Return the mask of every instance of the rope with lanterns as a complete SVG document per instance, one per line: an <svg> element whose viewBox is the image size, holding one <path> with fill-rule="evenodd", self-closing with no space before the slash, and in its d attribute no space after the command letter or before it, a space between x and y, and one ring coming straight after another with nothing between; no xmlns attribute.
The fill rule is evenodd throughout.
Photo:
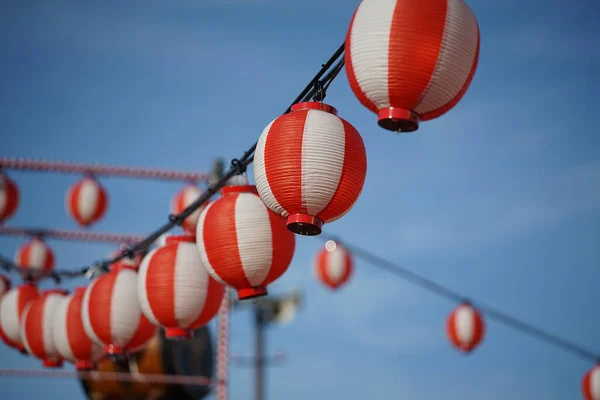
<svg viewBox="0 0 600 400"><path fill-rule="evenodd" d="M314 236L329 240L315 262L315 275L332 290L342 286L352 274L352 253L406 280L459 303L447 320L446 329L450 342L465 354L480 345L485 331L483 314L595 362L600 358L595 354L489 307L477 306L464 296L357 247L332 241L321 229L347 214L358 199L364 184L367 168L366 150L360 133L330 105L323 103L329 86L344 66L351 89L361 104L377 115L379 127L394 132L416 132L420 123L440 117L452 109L467 92L477 67L480 44L480 33L475 15L463 0L422 0L400 1L363 0L354 13L345 41L287 110L268 124L255 144L231 164L221 178L200 193L196 192L153 233L107 260L101 261L79 271L95 279L87 287L70 296L73 302L77 295L81 313L68 313L69 307L58 308L66 294L58 289L39 293L32 280L6 293L0 303L0 336L8 345L38 356L47 367L58 366L62 359L81 361L80 368L88 368L95 359L93 354L121 355L136 351L152 336L157 326L165 328L169 337L187 337L192 328L202 325L216 315L225 287L234 287L240 300L268 295L268 285L283 275L289 266L295 250L295 235ZM77 321L86 337L84 361L65 352L58 337L66 334L59 327L53 344L44 343L42 331L52 329L59 312ZM102 189L87 177L68 195L77 204L81 190L95 193L94 207L74 207L72 215L82 226L90 226L105 212ZM585 400L600 400L600 363L583 377L582 391ZM16 208L14 184L3 175L0 219L6 219ZM143 255L156 240L177 225L184 226L185 235L170 237L164 245L148 252L139 266L132 260ZM241 184L225 185L232 177L243 174L253 160L256 185ZM207 205L208 200L220 191L221 197ZM3 262L5 268L19 268L14 264Z"/></svg>

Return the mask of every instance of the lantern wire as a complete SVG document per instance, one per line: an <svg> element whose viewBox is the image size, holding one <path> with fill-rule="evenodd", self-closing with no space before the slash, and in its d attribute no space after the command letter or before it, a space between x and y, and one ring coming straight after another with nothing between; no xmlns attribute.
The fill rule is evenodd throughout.
<svg viewBox="0 0 600 400"><path fill-rule="evenodd" d="M456 302L473 305L478 310L492 319L506 326L571 353L585 360L600 364L600 356L584 347L509 315L497 309L467 297L408 269L383 258L357 245L351 244L333 235L323 232L315 238L327 241L331 240L340 244L347 249L354 255L373 265L390 273L397 277L420 287L446 299Z"/></svg>

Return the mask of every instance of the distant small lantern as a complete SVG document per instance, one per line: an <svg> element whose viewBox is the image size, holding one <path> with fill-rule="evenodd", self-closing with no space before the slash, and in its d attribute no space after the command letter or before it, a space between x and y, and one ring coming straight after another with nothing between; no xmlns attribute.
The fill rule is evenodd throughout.
<svg viewBox="0 0 600 400"><path fill-rule="evenodd" d="M335 290L344 285L351 277L353 270L353 262L351 254L347 249L333 241L329 240L321 251L317 254L314 265L314 272L318 280L323 284L329 288Z"/></svg>
<svg viewBox="0 0 600 400"><path fill-rule="evenodd" d="M418 130L419 121L432 120L446 113L458 103L467 91L477 68L480 44L480 35L476 17L464 0L363 0L355 12L346 37L345 55L346 73L352 90L362 105L378 115L378 124L389 131L408 132Z"/></svg>
<svg viewBox="0 0 600 400"><path fill-rule="evenodd" d="M15 263L22 268L22 273L26 275L29 274L30 278L34 279L53 270L55 263L55 258L53 252L43 239L33 238L19 248L16 253L15 258Z"/></svg>
<svg viewBox="0 0 600 400"><path fill-rule="evenodd" d="M175 195L171 202L170 212L173 214L179 214L194 202L203 194L203 190L196 186L188 183L182 190ZM182 226L184 231L193 235L196 231L196 227L198 220L200 214L205 205L202 205L186 218L183 222Z"/></svg>
<svg viewBox="0 0 600 400"><path fill-rule="evenodd" d="M484 321L481 315L474 307L467 303L463 303L456 308L448 317L446 325L446 332L451 344L463 353L468 353L475 349L480 343L484 337L485 329Z"/></svg>
<svg viewBox="0 0 600 400"><path fill-rule="evenodd" d="M581 387L584 400L600 400L600 364L598 364L588 371L582 380Z"/></svg>
<svg viewBox="0 0 600 400"><path fill-rule="evenodd" d="M166 338L191 338L192 331L205 325L218 314L225 290L224 286L212 278L205 269L195 243L195 236L168 236L165 245L149 252L143 260L139 272L137 291L142 312L154 324L164 327Z"/></svg>
<svg viewBox="0 0 600 400"><path fill-rule="evenodd" d="M37 287L31 283L26 283L9 290L0 300L0 338L9 346L21 351L26 351L21 338L21 321L24 312L29 303L39 298L40 293Z"/></svg>
<svg viewBox="0 0 600 400"><path fill-rule="evenodd" d="M68 190L65 201L65 205L68 213L81 227L88 227L97 222L105 215L108 205L108 196L105 190L96 179L90 176L86 176L75 184Z"/></svg>
<svg viewBox="0 0 600 400"><path fill-rule="evenodd" d="M0 172L0 223L4 222L13 216L18 208L20 199L18 187L15 182L4 173Z"/></svg>
<svg viewBox="0 0 600 400"><path fill-rule="evenodd" d="M206 269L215 280L236 289L240 300L266 295L268 285L283 275L290 265L295 249L295 235L286 228L284 219L267 208L256 193L256 186L226 186L222 188L222 197L208 205L201 214L197 228L196 241L200 256Z"/></svg>
<svg viewBox="0 0 600 400"><path fill-rule="evenodd" d="M254 171L258 193L266 206L276 213L286 218L288 229L297 234L304 235L320 235L323 224L332 222L344 216L354 205L362 190L366 176L367 164L366 152L362 138L355 128L343 119L338 117L335 108L318 102L307 102L294 105L291 112L277 118L266 127L261 135L255 152Z"/></svg>

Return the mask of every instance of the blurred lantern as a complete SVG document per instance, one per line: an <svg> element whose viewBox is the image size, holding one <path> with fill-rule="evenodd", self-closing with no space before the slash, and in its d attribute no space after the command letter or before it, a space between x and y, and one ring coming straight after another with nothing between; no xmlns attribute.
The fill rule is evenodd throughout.
<svg viewBox="0 0 600 400"><path fill-rule="evenodd" d="M244 186L249 184L248 179L245 175L241 175L237 174L239 175L235 175L230 178L225 182L224 186Z"/></svg>
<svg viewBox="0 0 600 400"><path fill-rule="evenodd" d="M331 240L329 240L321 251L317 255L315 260L314 271L318 280L331 289L337 289L346 283L352 274L353 270L353 261L349 251L342 246Z"/></svg>
<svg viewBox="0 0 600 400"><path fill-rule="evenodd" d="M26 349L29 353L42 360L45 367L62 367L62 359L55 345L52 337L53 325L57 316L56 312L60 304L68 293L64 290L60 289L51 289L42 293L42 295L28 305L23 313L21 324L21 338Z"/></svg>
<svg viewBox="0 0 600 400"><path fill-rule="evenodd" d="M478 346L482 340L485 332L484 322L480 314L474 307L467 303L463 303L456 308L448 317L446 328L448 337L451 343L463 353L468 353Z"/></svg>
<svg viewBox="0 0 600 400"><path fill-rule="evenodd" d="M287 218L288 229L300 235L319 235L324 223L332 222L342 217L353 207L363 188L367 167L366 151L361 136L352 125L337 116L337 111L333 107L317 102L298 103L292 107L292 112L281 116L270 123L265 129L259 139L254 158L254 174L259 195L265 204L276 213Z"/></svg>
<svg viewBox="0 0 600 400"><path fill-rule="evenodd" d="M8 291L0 300L0 338L9 346L21 351L25 350L21 336L21 320L26 307L31 302L39 298L39 292L36 286L30 283L26 283Z"/></svg>
<svg viewBox="0 0 600 400"><path fill-rule="evenodd" d="M171 214L179 214L182 212L202 195L203 190L192 184L188 184L179 192L178 192L171 202ZM196 227L200 213L204 207L204 205L197 209L185 219L182 225L184 231L191 234L195 234Z"/></svg>
<svg viewBox="0 0 600 400"><path fill-rule="evenodd" d="M152 250L144 259L140 267L137 290L142 312L152 322L165 328L167 338L189 338L193 330L207 324L218 312L224 293L224 286L212 278L206 270L199 256L194 236L171 236L166 239L166 245L157 249Z"/></svg>
<svg viewBox="0 0 600 400"><path fill-rule="evenodd" d="M16 183L5 174L0 172L0 223L4 222L14 215L18 207L19 203L19 191Z"/></svg>
<svg viewBox="0 0 600 400"><path fill-rule="evenodd" d="M118 355L136 351L145 345L155 333L156 329L141 312L136 291L138 277L135 268L122 263L115 263L111 268L110 272L100 276L91 282L84 295L82 315L85 332L95 342L104 346L104 353L111 355Z"/></svg>
<svg viewBox="0 0 600 400"><path fill-rule="evenodd" d="M10 290L11 286L10 280L5 276L0 274L0 299L2 298L4 294L5 294Z"/></svg>
<svg viewBox="0 0 600 400"><path fill-rule="evenodd" d="M293 257L295 246L295 236L285 228L285 220L268 209L257 195L255 186L226 186L221 189L223 196L207 206L201 215L197 228L197 245L204 265L213 278L220 282L236 288L239 300L267 295L267 285L279 278L287 269Z"/></svg>
<svg viewBox="0 0 600 400"><path fill-rule="evenodd" d="M66 208L68 213L77 223L83 227L88 227L100 220L105 215L108 204L108 197L103 187L98 183L96 179L90 176L86 176L75 184L68 190L65 201Z"/></svg>
<svg viewBox="0 0 600 400"><path fill-rule="evenodd" d="M352 90L362 105L378 115L378 124L390 131L407 132L418 130L419 121L427 121L441 116L454 107L465 94L473 78L478 62L480 42L478 24L475 16L464 0L363 0L355 12L346 37L345 58L347 76Z"/></svg>
<svg viewBox="0 0 600 400"><path fill-rule="evenodd" d="M52 337L55 346L58 353L62 358L74 363L77 370L93 369L94 363L100 359L102 355L102 347L92 341L86 333L83 325L82 314L82 304L86 289L85 287L78 287L73 294L64 299L59 305L55 313L55 319L53 324Z"/></svg>
<svg viewBox="0 0 600 400"><path fill-rule="evenodd" d="M582 393L584 400L600 400L600 364L598 364L587 372L582 381Z"/></svg>
<svg viewBox="0 0 600 400"><path fill-rule="evenodd" d="M15 263L22 268L22 273L31 275L31 279L51 271L54 267L54 255L52 251L43 239L33 238L18 249L15 258Z"/></svg>

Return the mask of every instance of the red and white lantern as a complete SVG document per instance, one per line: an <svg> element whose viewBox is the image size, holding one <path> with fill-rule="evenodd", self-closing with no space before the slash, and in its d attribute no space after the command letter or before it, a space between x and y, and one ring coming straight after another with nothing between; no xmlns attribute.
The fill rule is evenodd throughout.
<svg viewBox="0 0 600 400"><path fill-rule="evenodd" d="M348 281L352 274L353 270L353 261L350 252L342 246L331 240L326 242L324 249L317 254L314 266L314 272L318 280L330 289L338 289Z"/></svg>
<svg viewBox="0 0 600 400"><path fill-rule="evenodd" d="M346 36L345 61L347 76L352 90L362 105L378 115L378 124L389 131L408 132L418 130L419 121L432 120L446 113L458 103L467 91L477 68L480 44L480 35L476 17L464 0L363 0L356 10Z"/></svg>
<svg viewBox="0 0 600 400"><path fill-rule="evenodd" d="M88 227L100 220L105 215L108 205L108 197L104 188L92 176L86 176L75 184L68 190L65 201L65 205L68 213L81 227Z"/></svg>
<svg viewBox="0 0 600 400"><path fill-rule="evenodd" d="M223 297L226 288L210 276L204 267L196 246L195 236L169 236L166 240L166 245L153 250L146 255L140 267L138 282L138 296L143 314L152 322L165 328L165 335L169 338L190 338L193 330L205 325L218 313Z"/></svg>
<svg viewBox="0 0 600 400"><path fill-rule="evenodd" d="M295 236L285 227L285 220L267 208L256 193L256 186L226 186L221 189L222 197L207 206L201 214L197 228L196 242L203 264L214 279L236 289L240 300L266 295L268 285L280 277L288 268L295 250Z"/></svg>
<svg viewBox="0 0 600 400"><path fill-rule="evenodd" d="M49 246L41 239L37 238L33 238L18 249L15 256L15 263L21 267L24 271L29 272L33 275L33 277L49 272L54 268L55 258L53 253Z"/></svg>
<svg viewBox="0 0 600 400"><path fill-rule="evenodd" d="M30 283L25 283L8 291L0 300L0 338L9 346L21 351L25 350L21 336L21 321L24 312L29 303L39 298L40 294L38 288L34 285Z"/></svg>
<svg viewBox="0 0 600 400"><path fill-rule="evenodd" d="M84 329L87 335L95 342L104 347L104 353L113 355L134 352L142 347L155 335L156 327L142 314L136 290L137 286L138 274L133 267L118 263L113 265L111 271L95 279L86 290L84 297L82 314Z"/></svg>
<svg viewBox="0 0 600 400"><path fill-rule="evenodd" d="M180 192L178 192L171 202L171 214L179 214L189 206L201 196L203 192L203 190L196 186L188 183ZM200 213L201 213L205 205L202 205L186 218L183 223L182 226L185 231L193 235L196 231L196 227Z"/></svg>
<svg viewBox="0 0 600 400"><path fill-rule="evenodd" d="M21 337L26 350L32 355L42 360L45 367L62 367L62 359L55 345L53 337L53 325L56 319L56 312L60 304L66 296L67 292L61 289L53 289L43 292L41 296L28 305L23 314L21 322Z"/></svg>
<svg viewBox="0 0 600 400"><path fill-rule="evenodd" d="M584 400L600 400L600 364L598 364L587 372L582 381L582 393Z"/></svg>
<svg viewBox="0 0 600 400"><path fill-rule="evenodd" d="M18 207L19 203L19 192L18 187L15 182L11 179L5 174L0 172L0 223L4 222L14 215Z"/></svg>
<svg viewBox="0 0 600 400"><path fill-rule="evenodd" d="M62 358L75 364L77 370L87 370L94 368L94 363L100 359L102 355L102 347L92 341L86 333L83 325L82 314L83 299L86 291L85 287L75 288L75 292L64 299L59 305L55 313L55 317L53 325L52 337L57 351Z"/></svg>
<svg viewBox="0 0 600 400"><path fill-rule="evenodd" d="M262 200L271 210L287 219L288 228L295 233L303 235L319 235L324 223L332 222L342 217L353 207L361 192L365 181L367 166L366 152L362 138L355 128L346 121L338 117L336 109L323 103L307 102L294 105L291 112L277 118L266 127L259 139L254 158L254 173L258 192Z"/></svg>
<svg viewBox="0 0 600 400"><path fill-rule="evenodd" d="M6 276L2 275L0 275L0 299L2 298L4 294L5 294L11 289L11 285L10 281Z"/></svg>
<svg viewBox="0 0 600 400"><path fill-rule="evenodd" d="M474 307L467 303L463 303L456 308L448 317L446 327L447 335L452 345L459 349L463 353L467 353L471 351L480 344L484 336L485 331L485 327L483 319L478 311Z"/></svg>

